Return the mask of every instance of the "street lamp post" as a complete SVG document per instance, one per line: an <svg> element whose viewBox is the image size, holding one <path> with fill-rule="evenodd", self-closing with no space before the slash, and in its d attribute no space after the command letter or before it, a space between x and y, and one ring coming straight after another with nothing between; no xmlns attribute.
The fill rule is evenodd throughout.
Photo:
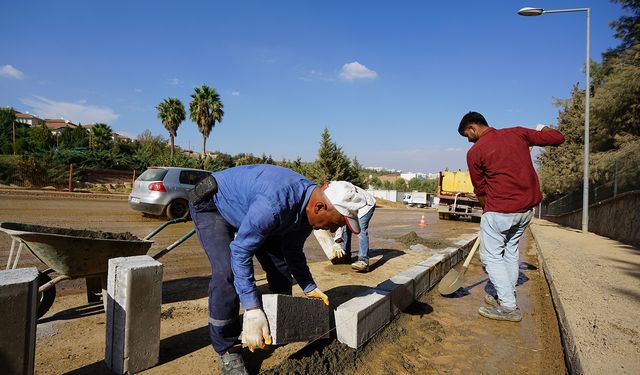
<svg viewBox="0 0 640 375"><path fill-rule="evenodd" d="M583 179L583 195L582 218L582 232L587 234L588 230L589 182L589 126L590 80L590 8L579 8L567 9L547 10L540 8L525 7L519 10L518 14L524 16L538 16L549 13L560 13L585 11L587 16L586 19L587 23L586 32L586 79L585 84L586 88L585 101L584 138L584 153L583 168L584 172Z"/></svg>

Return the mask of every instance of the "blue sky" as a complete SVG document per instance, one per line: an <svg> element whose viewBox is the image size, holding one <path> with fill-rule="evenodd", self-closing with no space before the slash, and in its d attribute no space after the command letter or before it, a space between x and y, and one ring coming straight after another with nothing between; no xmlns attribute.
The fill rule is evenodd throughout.
<svg viewBox="0 0 640 375"><path fill-rule="evenodd" d="M249 152L290 159L314 160L324 126L350 157L356 156L363 165L426 172L448 169L466 169L465 154L470 145L456 133L459 120L469 109L483 113L491 125L499 128L520 125L532 127L539 123L556 124L557 110L551 99L568 97L573 84L584 86L586 16L584 12L525 17L516 14L521 7L532 6L550 9L591 7L591 57L599 62L603 51L618 44L608 23L623 14L620 6L604 0L582 1L302 1L248 1L10 1L3 4L5 16L0 24L0 104L48 118L61 117L77 123L105 122L115 130L134 137L146 129L168 138L154 107L166 97L178 97L187 107L194 87L206 84L217 89L225 107L224 120L213 129L206 148L231 153ZM200 151L202 139L194 122L182 122L175 143Z"/></svg>

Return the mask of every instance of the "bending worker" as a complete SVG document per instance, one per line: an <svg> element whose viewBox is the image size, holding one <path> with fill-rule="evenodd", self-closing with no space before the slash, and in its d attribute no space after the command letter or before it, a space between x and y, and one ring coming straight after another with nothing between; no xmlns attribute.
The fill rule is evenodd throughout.
<svg viewBox="0 0 640 375"><path fill-rule="evenodd" d="M474 144L467 153L467 162L474 190L483 208L483 213L480 226L480 256L490 280L495 287L498 296L485 295L485 301L489 306L479 308L479 315L495 320L520 321L523 316L516 303L515 289L519 272L519 241L533 216L533 209L542 199L538 178L533 166L530 154L530 146L557 146L564 142L564 137L559 131L540 125L536 130L519 127L497 129L490 127L483 116L476 112L469 112L462 118L457 132Z"/></svg>
<svg viewBox="0 0 640 375"><path fill-rule="evenodd" d="M209 286L209 332L213 347L220 356L220 367L223 374L246 374L238 338L240 334L239 307L243 307L242 340L252 350L272 343L267 319L262 309L254 278L253 259L254 254L266 273L271 293L292 294L292 275L307 297L321 299L328 305L328 297L317 287L309 270L303 250L304 242L313 229L335 230L346 223L355 233L360 232L356 213L365 203L350 184L330 184L324 190L303 176L288 169L271 165L251 165L237 167L213 173L198 184L190 194L190 211L198 238L210 261L212 274Z"/></svg>
<svg viewBox="0 0 640 375"><path fill-rule="evenodd" d="M358 272L368 272L369 268L369 240L368 231L369 223L375 211L376 200L372 195L362 188L356 187L357 191L366 202L366 205L358 210L358 219L360 226L360 233L358 234L359 248L357 261L351 264L351 267ZM351 263L351 231L345 229L345 225L336 231L334 238L336 243L341 246L345 254L342 258L336 258L335 263Z"/></svg>

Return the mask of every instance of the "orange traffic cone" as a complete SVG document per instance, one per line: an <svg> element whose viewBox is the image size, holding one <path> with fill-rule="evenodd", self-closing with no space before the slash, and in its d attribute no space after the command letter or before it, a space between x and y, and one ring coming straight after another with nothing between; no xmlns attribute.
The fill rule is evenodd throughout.
<svg viewBox="0 0 640 375"><path fill-rule="evenodd" d="M419 225L420 228L425 228L426 226L425 218L424 213L421 217L421 219Z"/></svg>

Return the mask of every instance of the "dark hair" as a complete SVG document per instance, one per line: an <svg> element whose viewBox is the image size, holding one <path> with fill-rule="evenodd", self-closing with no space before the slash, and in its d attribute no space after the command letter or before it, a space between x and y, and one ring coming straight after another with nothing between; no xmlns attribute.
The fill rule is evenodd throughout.
<svg viewBox="0 0 640 375"><path fill-rule="evenodd" d="M475 124L484 126L488 126L487 122L483 115L477 112L471 111L465 114L459 124L458 131L460 135L464 136L464 131L469 124Z"/></svg>

